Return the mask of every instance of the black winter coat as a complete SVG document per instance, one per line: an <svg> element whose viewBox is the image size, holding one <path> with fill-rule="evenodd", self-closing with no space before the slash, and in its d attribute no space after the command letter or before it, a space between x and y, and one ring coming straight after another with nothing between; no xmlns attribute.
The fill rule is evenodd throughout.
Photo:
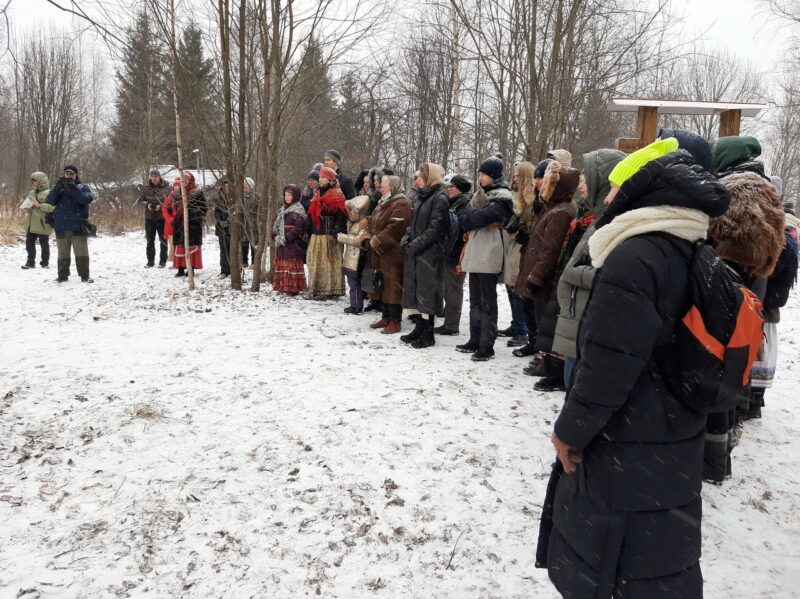
<svg viewBox="0 0 800 599"><path fill-rule="evenodd" d="M772 275L768 279L763 303L767 322L780 322L780 308L784 307L788 301L790 292L797 279L798 271L798 243L788 232L784 231L785 244Z"/></svg>
<svg viewBox="0 0 800 599"><path fill-rule="evenodd" d="M660 374L660 346L666 347L676 320L686 312L688 265L686 258L668 240L649 234L624 241L607 259L598 277L579 332L580 357L573 386L554 427L558 437L582 453L582 463L574 474L561 474L554 498L548 561L551 578L564 596L582 596L580 589L587 579L605 589L613 589L621 579L656 579L696 569L701 549L700 516L705 415L688 408L667 392ZM701 597L702 580L699 575L688 577L688 587L674 587L675 596ZM585 559L588 567L582 562L569 571L575 553Z"/></svg>
<svg viewBox="0 0 800 599"><path fill-rule="evenodd" d="M337 179L339 183L339 186L347 201L355 197L355 190L354 185L352 179L347 176L339 170L337 170Z"/></svg>
<svg viewBox="0 0 800 599"><path fill-rule="evenodd" d="M445 248L449 227L449 201L441 186L425 189L420 192L407 235L405 250L405 262L403 292L403 308L415 309L424 314L442 316L444 306L441 282L444 274Z"/></svg>
<svg viewBox="0 0 800 599"><path fill-rule="evenodd" d="M454 214L457 218L468 209L472 194L467 192L453 198L449 198L449 211ZM464 246L463 229L454 244L450 253L446 258L446 263L448 267L453 267L458 264Z"/></svg>
<svg viewBox="0 0 800 599"><path fill-rule="evenodd" d="M188 207L189 223L189 246L195 246L202 245L203 227L207 210L207 205L205 196L203 190L195 189L189 195L190 199ZM176 190L173 194L173 198L176 210L176 215L173 225L173 241L176 246L184 244L183 211L181 200L181 194L180 190Z"/></svg>

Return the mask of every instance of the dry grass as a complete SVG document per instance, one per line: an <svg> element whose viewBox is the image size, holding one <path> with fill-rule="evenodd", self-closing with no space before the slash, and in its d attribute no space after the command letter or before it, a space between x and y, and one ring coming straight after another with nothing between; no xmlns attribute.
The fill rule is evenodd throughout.
<svg viewBox="0 0 800 599"><path fill-rule="evenodd" d="M106 197L102 195L91 205L89 220L98 227L98 234L115 236L142 229L144 225L144 216L142 206L132 207L135 198L123 197ZM0 197L0 245L6 246L17 245L24 242L24 215L19 209L19 199L7 193Z"/></svg>
<svg viewBox="0 0 800 599"><path fill-rule="evenodd" d="M157 421L165 418L164 412L157 407L147 403L135 403L132 408L132 415L136 418L141 418L147 420Z"/></svg>

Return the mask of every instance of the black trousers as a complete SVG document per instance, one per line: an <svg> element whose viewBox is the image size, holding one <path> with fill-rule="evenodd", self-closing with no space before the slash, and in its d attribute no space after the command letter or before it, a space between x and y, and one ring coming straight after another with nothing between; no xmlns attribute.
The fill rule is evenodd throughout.
<svg viewBox="0 0 800 599"><path fill-rule="evenodd" d="M244 240L241 244L242 260L242 265L247 267L249 263L255 264L256 247L251 245L248 240Z"/></svg>
<svg viewBox="0 0 800 599"><path fill-rule="evenodd" d="M536 302L530 299L523 299L523 304L528 330L528 335L530 345L535 345L538 330L536 314Z"/></svg>
<svg viewBox="0 0 800 599"><path fill-rule="evenodd" d="M155 260L155 239L158 238L160 250L159 255L159 263L162 265L166 264L168 247L164 235L164 220L145 220L145 231L147 242L146 253L148 265L153 265Z"/></svg>
<svg viewBox="0 0 800 599"><path fill-rule="evenodd" d="M230 275L230 268L229 255L231 239L229 229L225 228L220 230L217 234L219 240L220 264L221 274L226 275Z"/></svg>
<svg viewBox="0 0 800 599"><path fill-rule="evenodd" d="M497 321L498 317L497 296L498 274L469 273L469 291L470 309L469 313L470 325L470 341L477 341L479 349L493 349L497 334Z"/></svg>
<svg viewBox="0 0 800 599"><path fill-rule="evenodd" d="M36 256L36 243L39 242L41 249L41 257L40 266L45 267L49 265L50 250L49 243L49 235L41 235L28 232L26 236L27 266L35 266Z"/></svg>

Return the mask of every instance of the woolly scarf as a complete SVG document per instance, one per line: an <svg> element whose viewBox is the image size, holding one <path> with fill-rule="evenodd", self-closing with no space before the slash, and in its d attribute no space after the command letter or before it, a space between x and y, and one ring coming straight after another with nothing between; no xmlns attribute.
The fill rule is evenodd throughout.
<svg viewBox="0 0 800 599"><path fill-rule="evenodd" d="M308 213L314 221L316 227L319 228L321 224L321 217L322 213L334 213L338 211L347 216L348 214L345 204L345 198L335 183L324 189L320 186L315 190L313 198L309 206Z"/></svg>
<svg viewBox="0 0 800 599"><path fill-rule="evenodd" d="M275 242L277 247L282 247L286 244L285 233L285 215L292 213L297 213L305 217L305 211L300 202L294 202L287 206L284 202L279 210L272 229L275 236Z"/></svg>
<svg viewBox="0 0 800 599"><path fill-rule="evenodd" d="M706 238L709 224L709 216L700 210L671 206L656 206L631 210L618 216L610 223L597 230L588 241L592 265L599 269L613 250L629 238L653 232L665 232L690 242Z"/></svg>

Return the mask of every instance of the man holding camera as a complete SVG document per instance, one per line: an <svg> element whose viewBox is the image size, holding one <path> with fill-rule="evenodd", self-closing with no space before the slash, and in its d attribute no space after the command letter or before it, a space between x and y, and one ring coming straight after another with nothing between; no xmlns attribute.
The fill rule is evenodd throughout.
<svg viewBox="0 0 800 599"><path fill-rule="evenodd" d="M48 195L47 202L55 207L53 227L56 233L58 256L58 277L56 281L60 283L68 280L70 273L71 256L69 251L74 251L77 271L83 282L94 283L89 274L88 236L90 227L88 219L89 205L93 200L91 190L79 180L77 167L68 164L64 169L64 173Z"/></svg>
<svg viewBox="0 0 800 599"><path fill-rule="evenodd" d="M159 268L164 268L167 260L167 245L164 235L165 220L162 211L164 201L170 190L169 186L163 180L160 173L156 168L149 172L149 181L142 189L136 204L145 204L145 231L147 243L146 252L147 259L146 268L152 268L155 264L155 238L158 237L160 250L159 255Z"/></svg>

